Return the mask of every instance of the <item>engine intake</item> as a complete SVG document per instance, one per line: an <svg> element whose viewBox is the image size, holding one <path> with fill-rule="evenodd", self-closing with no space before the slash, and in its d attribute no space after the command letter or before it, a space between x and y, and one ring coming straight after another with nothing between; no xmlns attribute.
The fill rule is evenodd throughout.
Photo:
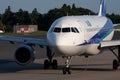
<svg viewBox="0 0 120 80"><path fill-rule="evenodd" d="M15 57L15 60L18 64L23 66L28 65L32 63L33 63L34 59L35 59L34 50L31 46L25 45L23 45L21 46L16 49L14 57Z"/></svg>

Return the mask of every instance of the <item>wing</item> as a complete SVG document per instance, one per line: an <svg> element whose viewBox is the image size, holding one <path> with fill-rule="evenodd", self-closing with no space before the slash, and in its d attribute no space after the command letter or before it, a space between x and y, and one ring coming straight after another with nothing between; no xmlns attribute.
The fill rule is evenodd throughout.
<svg viewBox="0 0 120 80"><path fill-rule="evenodd" d="M27 44L30 44L44 46L48 46L48 44L47 40L40 39L30 38L21 37L7 36L0 36L0 40L4 41L8 41L14 43L15 42Z"/></svg>
<svg viewBox="0 0 120 80"><path fill-rule="evenodd" d="M107 47L112 47L119 46L120 44L120 40L112 40L108 41L102 41L100 45L102 47L100 48Z"/></svg>

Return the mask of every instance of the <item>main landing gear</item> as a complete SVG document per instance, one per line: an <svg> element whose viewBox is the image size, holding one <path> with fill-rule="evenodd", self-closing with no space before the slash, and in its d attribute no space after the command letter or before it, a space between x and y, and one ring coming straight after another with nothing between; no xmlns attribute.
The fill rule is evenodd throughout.
<svg viewBox="0 0 120 80"><path fill-rule="evenodd" d="M58 68L58 64L57 60L54 59L53 61L54 52L53 54L52 52L49 48L48 46L47 48L47 54L48 60L47 58L44 62L44 69L50 69L48 68L52 67L52 69L57 69Z"/></svg>
<svg viewBox="0 0 120 80"><path fill-rule="evenodd" d="M118 46L118 55L112 50L114 49L110 49L114 55L115 55L117 59L114 59L113 62L113 70L117 70L120 65L120 46Z"/></svg>
<svg viewBox="0 0 120 80"><path fill-rule="evenodd" d="M69 56L65 57L63 57L67 59L65 63L66 65L63 69L63 74L67 74L65 73L71 74L70 67L70 63L71 57L67 57Z"/></svg>

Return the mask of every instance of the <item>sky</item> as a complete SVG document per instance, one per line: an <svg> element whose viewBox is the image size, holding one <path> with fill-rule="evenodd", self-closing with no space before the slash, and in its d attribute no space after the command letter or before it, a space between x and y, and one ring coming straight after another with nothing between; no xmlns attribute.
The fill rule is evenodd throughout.
<svg viewBox="0 0 120 80"><path fill-rule="evenodd" d="M73 5L71 4L75 3L76 7L81 7L85 8L90 9L95 12L98 12L99 10L99 6L100 0L0 0L0 12L1 14L4 13L5 9L7 9L8 6L10 6L12 11L15 12L17 12L20 8L27 11L32 12L33 9L36 8L37 8L38 12L43 13L41 14L46 13L51 9L58 8L61 8L64 3L68 5ZM106 0L107 4L107 13L109 13L112 14L110 13L120 14L120 0Z"/></svg>

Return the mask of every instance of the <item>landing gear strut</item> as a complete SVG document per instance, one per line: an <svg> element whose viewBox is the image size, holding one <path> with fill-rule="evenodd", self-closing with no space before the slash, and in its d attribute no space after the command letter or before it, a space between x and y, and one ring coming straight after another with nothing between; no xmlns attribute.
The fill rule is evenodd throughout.
<svg viewBox="0 0 120 80"><path fill-rule="evenodd" d="M66 65L63 69L63 74L67 74L65 73L71 74L70 67L70 63L71 57L64 57L67 58L66 62L65 63Z"/></svg>
<svg viewBox="0 0 120 80"><path fill-rule="evenodd" d="M48 46L47 48L47 54L48 60L47 58L44 62L44 69L49 69L50 67L50 65L53 69L57 69L58 67L57 59L56 61L55 59L53 60L54 53L52 53L52 52L49 48Z"/></svg>
<svg viewBox="0 0 120 80"><path fill-rule="evenodd" d="M118 46L118 55L111 49L110 49L116 57L118 59L114 59L113 62L113 70L117 70L120 65L120 46Z"/></svg>

